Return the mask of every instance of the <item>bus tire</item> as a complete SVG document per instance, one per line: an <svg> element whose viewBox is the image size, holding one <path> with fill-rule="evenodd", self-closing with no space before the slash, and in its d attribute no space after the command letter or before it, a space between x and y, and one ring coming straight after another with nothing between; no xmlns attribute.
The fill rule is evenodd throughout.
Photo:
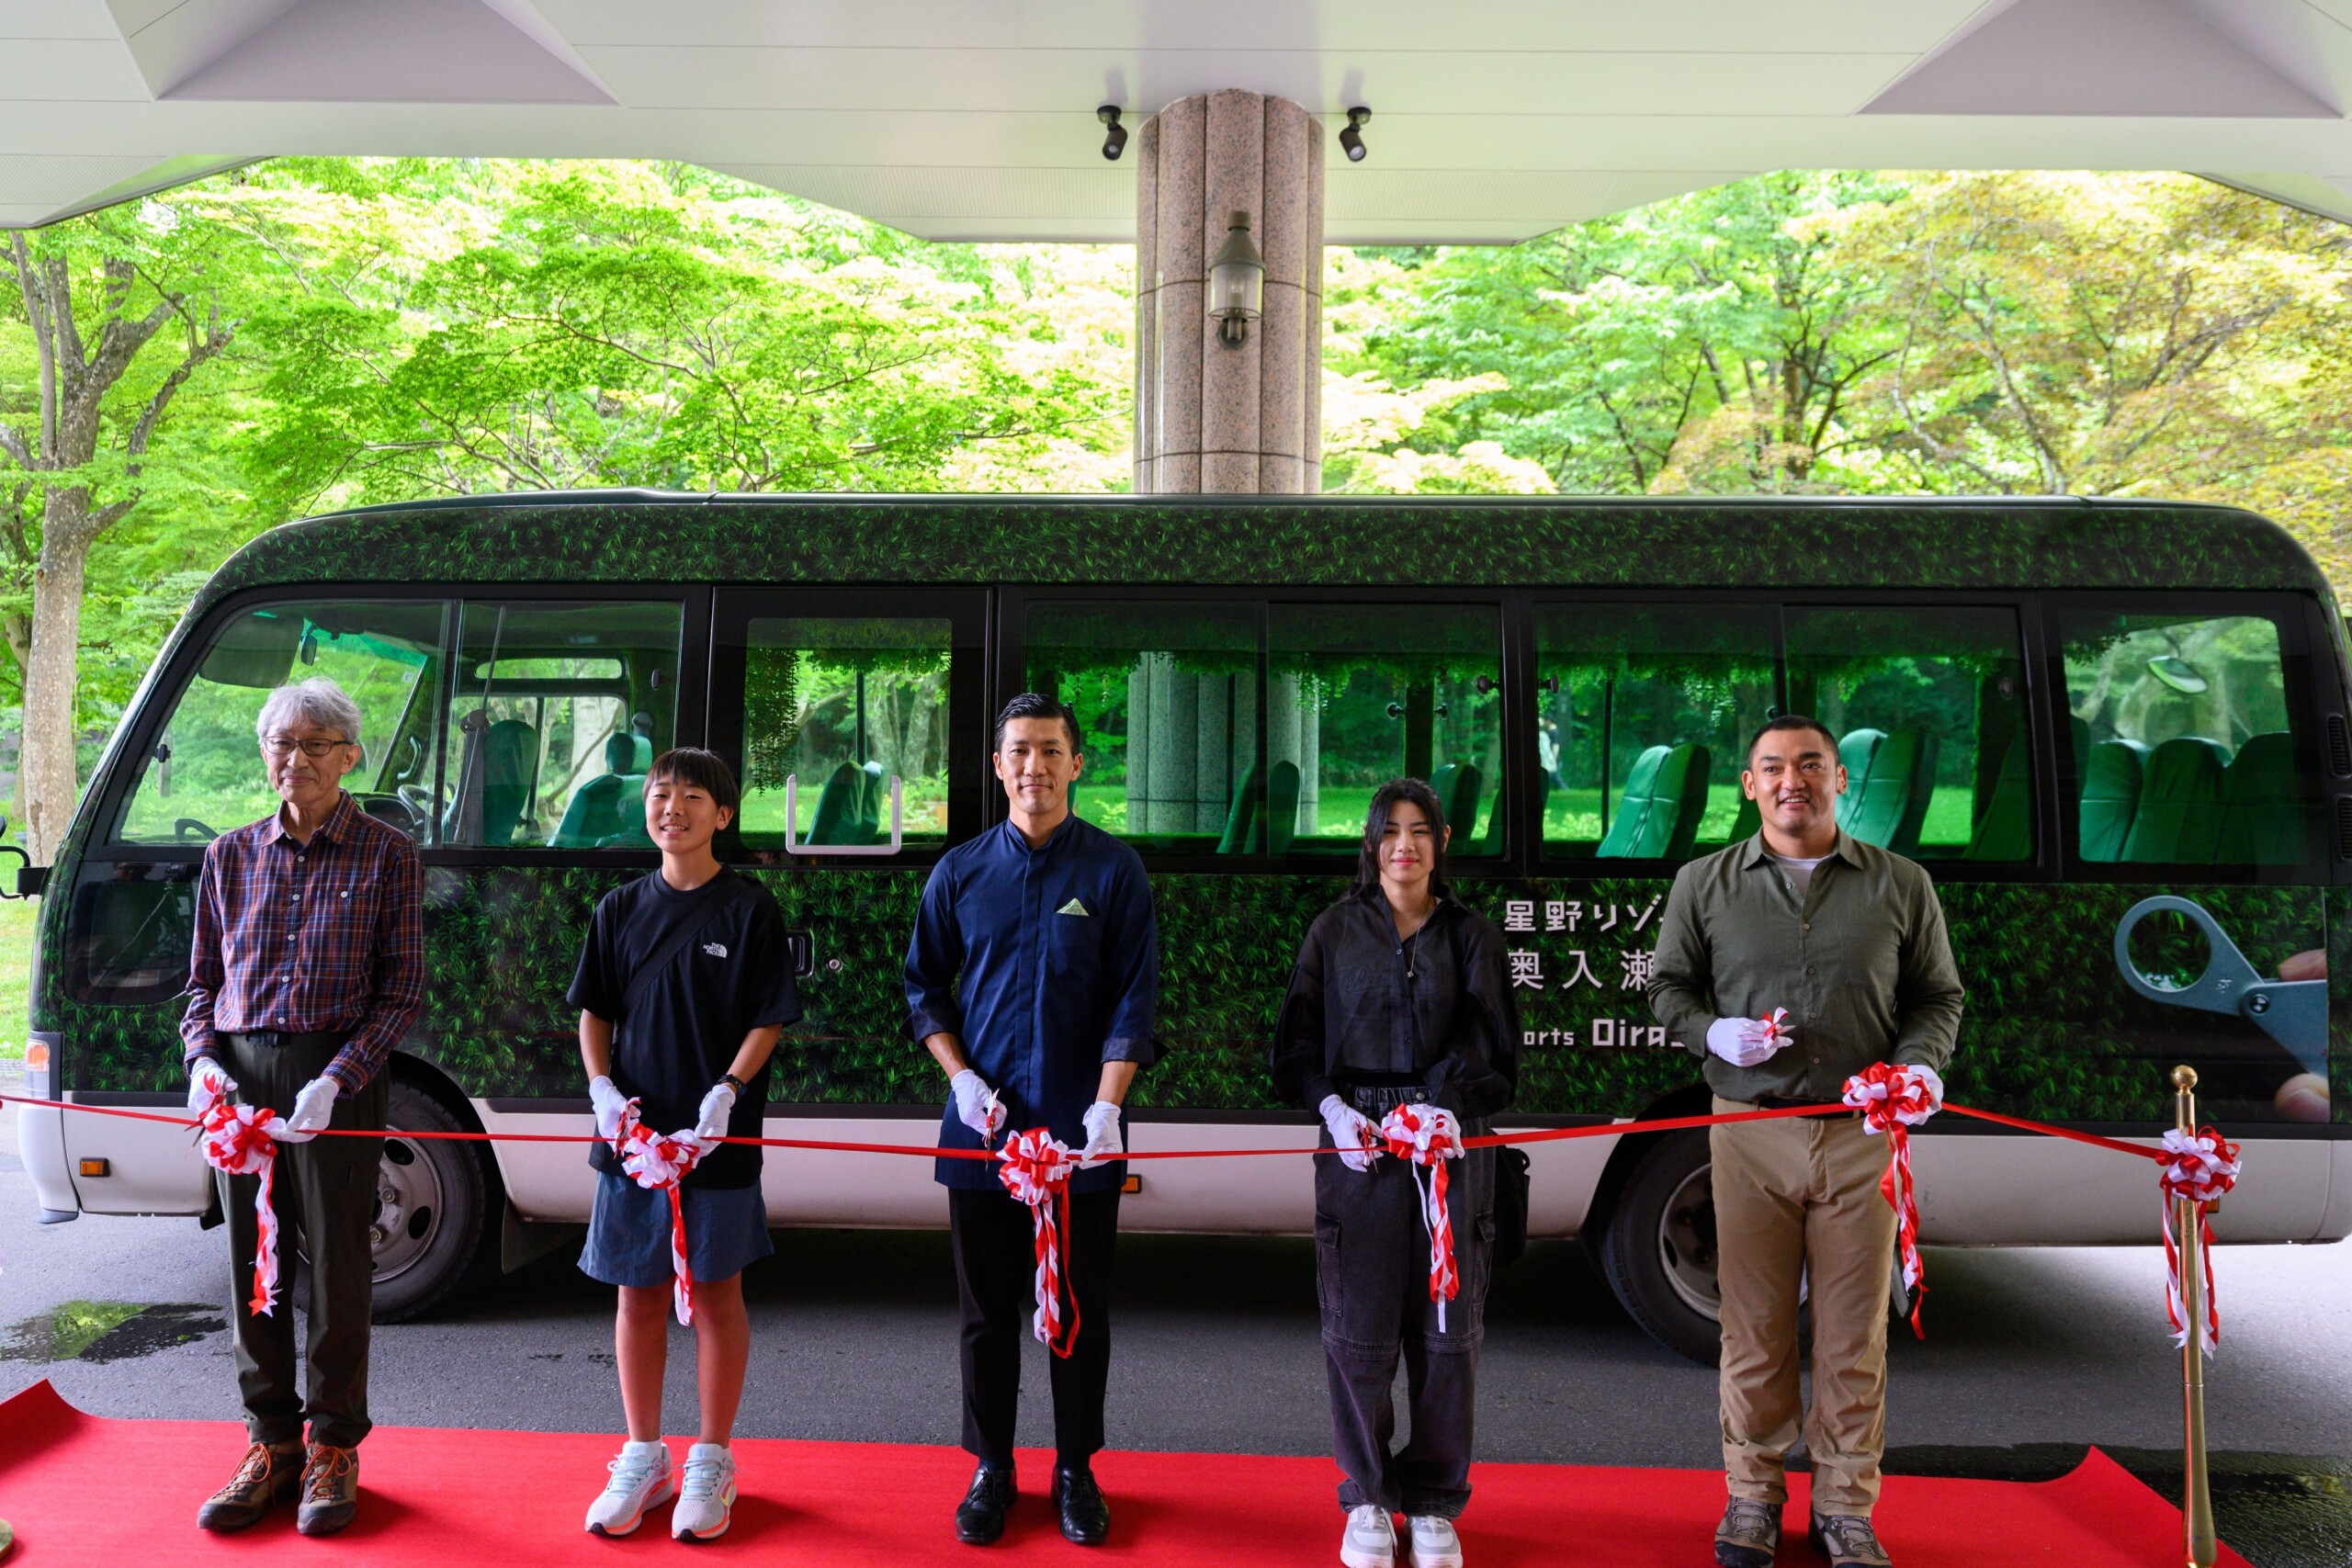
<svg viewBox="0 0 2352 1568"><path fill-rule="evenodd" d="M1687 1130L1660 1136L1635 1162L1615 1199L1599 1252L1602 1271L1614 1295L1635 1322L1659 1342L1693 1361L1714 1366L1720 1359L1714 1216L1708 1178L1711 1164L1708 1135L1704 1130Z"/></svg>
<svg viewBox="0 0 2352 1568"><path fill-rule="evenodd" d="M491 1186L476 1145L449 1139L402 1139L400 1131L454 1132L470 1131L441 1100L403 1077L396 1077L390 1089L385 1147L379 1166L370 1235L376 1260L372 1316L376 1322L398 1322L422 1315L445 1301L475 1273L492 1227L487 1224Z"/></svg>

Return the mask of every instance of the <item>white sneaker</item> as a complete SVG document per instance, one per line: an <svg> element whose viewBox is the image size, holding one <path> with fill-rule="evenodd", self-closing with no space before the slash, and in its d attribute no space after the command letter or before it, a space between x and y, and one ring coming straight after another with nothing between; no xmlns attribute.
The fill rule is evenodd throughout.
<svg viewBox="0 0 2352 1568"><path fill-rule="evenodd" d="M589 1532L605 1537L623 1537L637 1529L646 1510L670 1498L674 1491L670 1457L664 1442L626 1441L618 1456L608 1463L611 1480L588 1510L585 1527Z"/></svg>
<svg viewBox="0 0 2352 1568"><path fill-rule="evenodd" d="M706 1541L723 1536L730 1524L731 1507L738 1496L734 1462L728 1446L697 1442L689 1448L684 1469L683 1485L673 1510L672 1530L675 1539Z"/></svg>
<svg viewBox="0 0 2352 1568"><path fill-rule="evenodd" d="M1410 1562L1413 1568L1463 1568L1463 1555L1459 1538L1451 1521L1442 1517L1424 1516L1408 1517L1410 1541Z"/></svg>
<svg viewBox="0 0 2352 1568"><path fill-rule="evenodd" d="M1350 1510L1339 1556L1345 1568L1394 1568L1397 1544L1393 1520L1386 1509L1367 1502Z"/></svg>

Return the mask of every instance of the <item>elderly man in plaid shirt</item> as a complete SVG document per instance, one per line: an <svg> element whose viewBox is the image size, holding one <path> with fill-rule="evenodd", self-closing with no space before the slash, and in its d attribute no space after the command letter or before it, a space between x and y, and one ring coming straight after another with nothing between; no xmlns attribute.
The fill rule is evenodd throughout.
<svg viewBox="0 0 2352 1568"><path fill-rule="evenodd" d="M373 1261L370 1233L381 1136L315 1136L322 1129L381 1132L386 1122L389 1054L418 1014L424 987L420 857L406 834L364 813L340 782L361 761L361 711L334 682L313 678L272 692L256 721L262 761L282 807L270 818L220 836L207 848L198 889L187 1010L181 1023L192 1111L220 1097L277 1109L286 1119L272 1190L287 1247L298 1236L311 1269L306 1388L298 1387L291 1306L256 1316L248 1305L257 1235L255 1176L220 1176L221 1207L231 1234L233 1347L251 1445L232 1478L199 1511L202 1527L225 1531L254 1523L274 1502L299 1494L297 1528L306 1535L334 1532L356 1511L356 1446L369 1430L366 1394Z"/></svg>

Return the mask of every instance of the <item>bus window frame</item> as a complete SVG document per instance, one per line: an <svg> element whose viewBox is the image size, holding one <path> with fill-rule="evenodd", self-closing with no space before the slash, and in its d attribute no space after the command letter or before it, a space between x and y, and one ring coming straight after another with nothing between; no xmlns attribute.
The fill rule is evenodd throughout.
<svg viewBox="0 0 2352 1568"><path fill-rule="evenodd" d="M1398 590L1329 589L1277 583L1230 583L1202 586L1105 582L1098 584L1005 585L999 592L995 691L990 696L990 716L1012 695L1026 690L1026 606L1032 603L1129 601L1143 603L1210 603L1253 606L1258 626L1259 714L1267 713L1272 618L1277 605L1356 606L1486 607L1497 617L1499 741L1507 768L1517 749L1512 716L1519 682L1514 602L1520 591L1501 587L1452 586ZM1156 874L1197 874L1354 877L1357 859L1355 852L1181 853L1137 848L1148 870ZM1449 880L1509 880L1525 875L1524 838L1518 804L1508 802L1503 849L1498 854L1448 862ZM988 827L1005 821L1009 809L992 773L989 775ZM1263 760L1264 726L1260 724L1260 761Z"/></svg>
<svg viewBox="0 0 2352 1568"><path fill-rule="evenodd" d="M84 807L98 811L80 855L85 861L164 863L200 862L206 845L128 844L116 838L126 794L134 785L144 760L225 624L258 607L321 602L409 604L438 602L447 606L442 650L445 677L436 693L438 726L447 728L457 660L453 650L469 604L677 603L681 610L675 727L679 744L699 744L706 718L712 589L707 583L608 584L439 582L364 582L333 581L262 583L224 597L179 642L167 667L133 699L136 728L120 731ZM505 849L435 844L418 845L423 864L459 869L526 866L646 868L659 863L653 849ZM445 739L436 768L445 789L453 766ZM243 823L218 827L224 834Z"/></svg>
<svg viewBox="0 0 2352 1568"><path fill-rule="evenodd" d="M748 626L753 619L795 618L946 619L951 625L949 705L948 824L941 845L906 845L897 854L840 855L793 854L777 846L747 849L733 823L716 840L715 852L726 863L765 870L883 873L925 869L993 824L987 816L987 795L997 788L987 768L986 731L995 699L989 688L994 667L995 592L985 585L964 584L832 587L824 585L733 583L714 587L707 637L705 742L742 776ZM968 667L970 678L955 680Z"/></svg>
<svg viewBox="0 0 2352 1568"><path fill-rule="evenodd" d="M2050 728L2057 839L2062 847L2063 881L2109 885L2165 884L2320 887L2352 879L2333 845L2329 815L2342 782L2330 780L2320 748L2327 715L2343 712L2341 702L2325 705L2312 647L2308 596L2292 591L2053 590L2040 594L2044 642L2044 716ZM2070 613L2180 615L2185 619L2254 617L2269 621L2278 632L2284 699L2290 716L2296 768L2312 787L2305 859L2287 865L2086 860L2080 852L2079 761L2073 754L2071 714L2065 671L2065 617Z"/></svg>
<svg viewBox="0 0 2352 1568"><path fill-rule="evenodd" d="M2013 861L1973 861L1952 856L1917 861L1937 882L2021 883L2062 880L2053 836L2048 829L2056 799L2052 734L2045 707L2037 591L1900 589L1879 596L1854 588L1765 590L1648 589L1625 591L1577 588L1531 590L1525 597L1526 712L1513 712L1529 739L1523 769L1533 770L1534 686L1542 667L1534 624L1539 610L1562 606L1603 608L1644 604L1669 606L1763 608L1772 612L1774 715L1788 711L1787 611L1795 610L1984 609L2005 611L2016 619L2027 741L2031 747L2030 856ZM1556 853L1542 835L1542 824L1531 821L1526 826L1534 874L1541 876L1670 879L1680 867L1699 859L1616 858Z"/></svg>

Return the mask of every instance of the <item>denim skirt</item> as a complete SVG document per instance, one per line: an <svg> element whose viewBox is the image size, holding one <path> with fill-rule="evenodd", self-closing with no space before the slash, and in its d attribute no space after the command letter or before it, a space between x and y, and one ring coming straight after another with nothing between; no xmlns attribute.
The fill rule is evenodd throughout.
<svg viewBox="0 0 2352 1568"><path fill-rule="evenodd" d="M654 1289L673 1280L670 1203L666 1192L642 1188L626 1175L600 1171L586 1239L579 1266L590 1278L616 1286ZM761 1190L755 1185L736 1189L684 1189L682 1193L689 1266L695 1280L718 1280L735 1276L752 1262L774 1255Z"/></svg>

